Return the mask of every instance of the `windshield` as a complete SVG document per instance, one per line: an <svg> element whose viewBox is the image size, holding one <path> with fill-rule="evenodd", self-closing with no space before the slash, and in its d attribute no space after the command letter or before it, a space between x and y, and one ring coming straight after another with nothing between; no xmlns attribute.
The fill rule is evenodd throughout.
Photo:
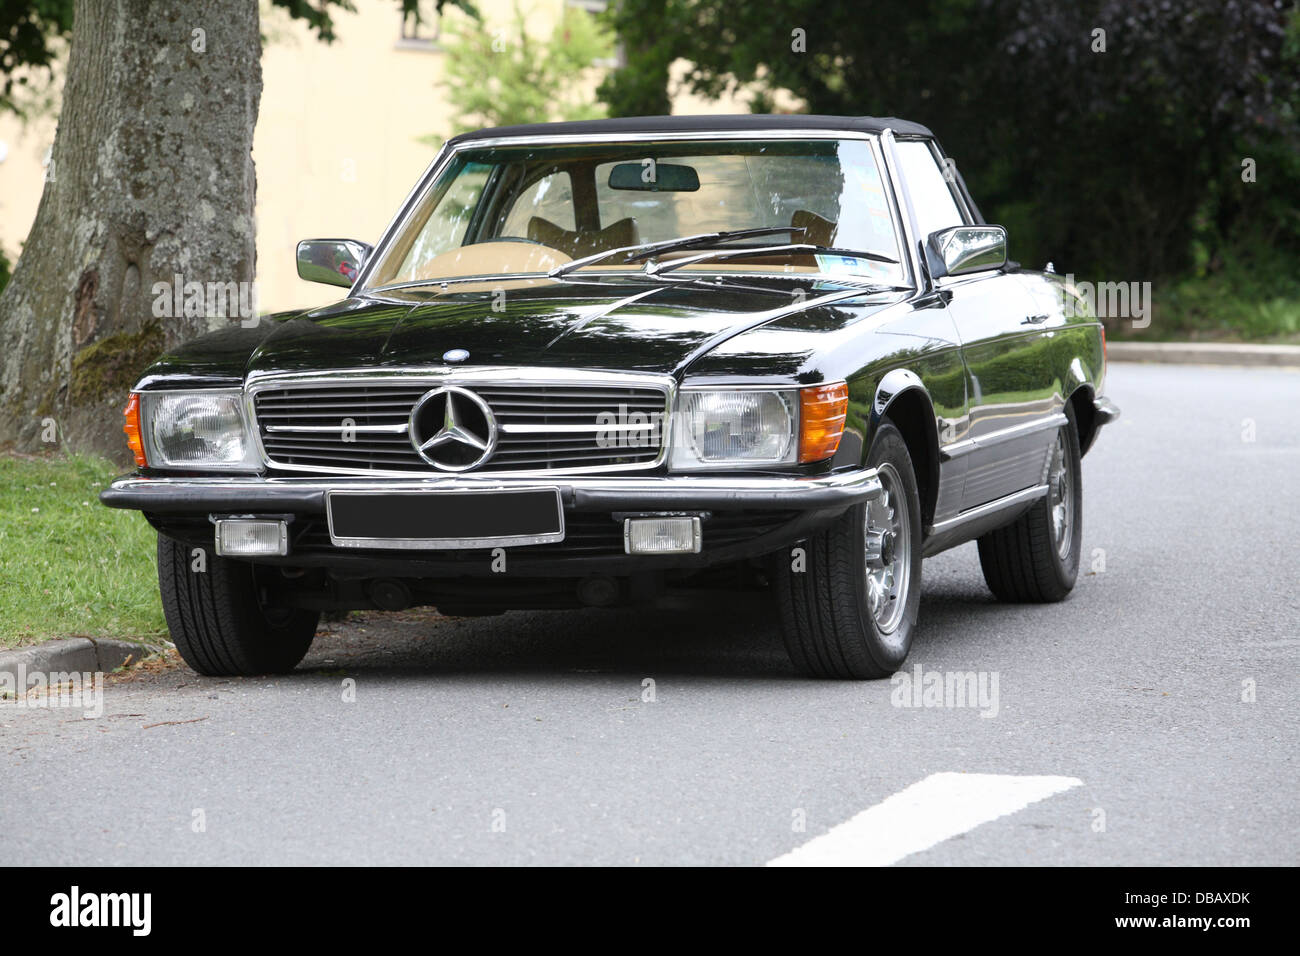
<svg viewBox="0 0 1300 956"><path fill-rule="evenodd" d="M906 282L891 206L870 142L861 139L800 141L782 139L499 146L459 149L379 256L367 288L467 277L544 274L590 256L598 260L578 267L584 273L641 270L649 259L695 258L715 247L708 242L638 257L632 252L598 255L708 233L786 227L783 234L716 242L717 249L742 256L684 263L679 272L834 273L894 284ZM767 248L762 255L743 254L747 245ZM835 250L827 255L805 248L810 245ZM805 247L794 251L775 248L788 243ZM870 254L875 259L849 256L854 250Z"/></svg>

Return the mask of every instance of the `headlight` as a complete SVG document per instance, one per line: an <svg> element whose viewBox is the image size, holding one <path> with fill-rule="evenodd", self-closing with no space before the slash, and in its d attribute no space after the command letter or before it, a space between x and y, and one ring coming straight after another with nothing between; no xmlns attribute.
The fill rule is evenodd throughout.
<svg viewBox="0 0 1300 956"><path fill-rule="evenodd" d="M255 471L261 467L246 428L242 408L242 391L237 389L212 390L140 392L141 423L147 460L150 467L211 468Z"/></svg>
<svg viewBox="0 0 1300 956"><path fill-rule="evenodd" d="M798 448L798 390L750 389L727 390L687 389L679 393L674 433L671 467L676 470L693 470L732 466L763 466L796 462Z"/></svg>

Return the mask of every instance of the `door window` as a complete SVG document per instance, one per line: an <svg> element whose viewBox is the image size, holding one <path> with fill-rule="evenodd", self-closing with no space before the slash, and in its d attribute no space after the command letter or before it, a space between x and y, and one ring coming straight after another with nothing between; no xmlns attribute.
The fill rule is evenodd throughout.
<svg viewBox="0 0 1300 956"><path fill-rule="evenodd" d="M922 243L933 232L966 223L949 184L945 178L928 143L923 141L896 143L901 170L907 184L916 216Z"/></svg>

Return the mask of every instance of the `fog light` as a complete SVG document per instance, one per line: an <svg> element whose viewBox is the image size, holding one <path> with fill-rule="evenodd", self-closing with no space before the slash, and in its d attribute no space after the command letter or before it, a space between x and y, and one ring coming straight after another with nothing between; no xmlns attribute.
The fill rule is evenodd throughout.
<svg viewBox="0 0 1300 956"><path fill-rule="evenodd" d="M625 552L629 554L661 554L698 553L701 549L701 521L698 516L690 517L650 517L625 519L624 532Z"/></svg>
<svg viewBox="0 0 1300 956"><path fill-rule="evenodd" d="M223 519L215 521L216 553L223 556L281 556L288 554L287 533L287 522L278 520Z"/></svg>

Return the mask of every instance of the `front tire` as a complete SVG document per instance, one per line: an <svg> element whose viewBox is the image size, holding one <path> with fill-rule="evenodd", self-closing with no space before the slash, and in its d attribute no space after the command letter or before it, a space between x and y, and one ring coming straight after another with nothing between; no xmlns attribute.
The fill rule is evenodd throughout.
<svg viewBox="0 0 1300 956"><path fill-rule="evenodd" d="M194 671L207 676L249 676L290 672L302 659L311 645L319 620L319 612L297 609L263 607L254 564L215 555L210 549L193 549L162 534L158 535L158 573L164 615L174 644L181 656ZM203 550L201 559L192 551Z"/></svg>
<svg viewBox="0 0 1300 956"><path fill-rule="evenodd" d="M988 533L978 539L980 563L986 583L997 598L1004 602L1037 603L1060 602L1070 593L1077 578L1081 553L1082 507L1081 457L1078 433L1072 407L1067 404L1065 410L1069 421L1059 429L1050 452L1048 467L1048 493L1012 524Z"/></svg>
<svg viewBox="0 0 1300 956"><path fill-rule="evenodd" d="M921 573L921 512L917 484L906 444L896 427L886 421L879 426L868 456L868 466L877 468L884 491L876 500L850 508L837 522L800 545L803 555L779 553L774 583L786 647L793 664L803 673L820 678L865 679L886 677L899 670L910 650L919 608Z"/></svg>

